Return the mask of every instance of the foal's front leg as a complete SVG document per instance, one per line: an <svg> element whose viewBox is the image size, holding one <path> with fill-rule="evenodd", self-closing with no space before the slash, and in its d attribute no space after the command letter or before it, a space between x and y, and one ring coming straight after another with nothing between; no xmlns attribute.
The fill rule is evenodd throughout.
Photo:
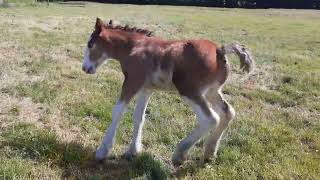
<svg viewBox="0 0 320 180"><path fill-rule="evenodd" d="M130 101L140 89L141 89L144 82L144 76L141 77L142 74L137 73L130 76L125 76L125 79L122 87L122 91L119 100L113 109L112 114L112 122L105 135L102 142L101 146L97 149L96 154L95 156L96 160L100 161L104 159L108 154L112 148L113 145L115 141L116 130L122 117L125 110Z"/></svg>
<svg viewBox="0 0 320 180"><path fill-rule="evenodd" d="M113 109L112 114L112 122L110 126L107 130L102 142L102 143L98 149L97 148L96 154L95 156L96 160L100 161L104 159L107 155L111 149L115 141L116 130L118 126L122 116L127 106L127 103L124 101L119 100Z"/></svg>
<svg viewBox="0 0 320 180"><path fill-rule="evenodd" d="M145 120L145 113L147 106L149 100L152 93L150 92L152 91L145 90L141 90L138 96L134 113L134 129L132 139L132 141L126 153L124 154L125 158L126 158L130 159L142 150L142 133Z"/></svg>

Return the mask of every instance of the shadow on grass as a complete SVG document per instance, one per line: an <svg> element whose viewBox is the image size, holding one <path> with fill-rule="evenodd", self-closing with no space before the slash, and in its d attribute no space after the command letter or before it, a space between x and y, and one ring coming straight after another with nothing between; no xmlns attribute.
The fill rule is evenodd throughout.
<svg viewBox="0 0 320 180"><path fill-rule="evenodd" d="M198 157L193 158L195 159L190 159L184 162L180 167L176 167L172 174L172 176L178 179L192 179L192 177L195 173L196 174L202 169L206 168L206 165L209 164L213 163L217 164L213 161L207 162L206 163ZM189 157L191 157L190 155Z"/></svg>
<svg viewBox="0 0 320 180"><path fill-rule="evenodd" d="M32 125L28 124L19 124L1 134L5 140L3 144L13 150L9 152L10 156L20 156L25 159L30 159L35 162L44 163L50 162L52 166L57 167L63 171L62 178L89 179L131 179L137 177L141 177L149 179L168 179L170 175L168 168L164 167L164 163L158 160L148 153L144 153L130 161L118 158L110 159L101 164L94 163L93 156L94 149L82 145L74 142L72 143L66 143L59 141L56 135L51 131L44 129L39 129Z"/></svg>

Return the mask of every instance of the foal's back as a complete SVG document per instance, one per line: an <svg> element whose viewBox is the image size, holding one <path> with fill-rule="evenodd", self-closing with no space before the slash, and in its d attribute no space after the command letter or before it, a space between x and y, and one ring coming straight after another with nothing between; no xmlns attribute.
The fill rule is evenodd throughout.
<svg viewBox="0 0 320 180"><path fill-rule="evenodd" d="M217 45L211 41L205 40L168 41L166 41L155 38L148 38L144 45L143 45L148 53L152 53L152 57L148 58L149 61L153 61L153 70L151 74L153 84L156 85L167 86L169 80L173 83L180 93L187 95L188 91L199 91L209 86L215 82L219 84L223 84L225 78L220 78L225 76L227 68L218 68L225 65L225 61L217 59Z"/></svg>

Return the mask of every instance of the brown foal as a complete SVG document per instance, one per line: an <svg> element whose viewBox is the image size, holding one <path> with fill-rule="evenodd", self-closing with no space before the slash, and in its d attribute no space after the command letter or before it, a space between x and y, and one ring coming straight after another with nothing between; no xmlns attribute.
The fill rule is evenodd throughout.
<svg viewBox="0 0 320 180"><path fill-rule="evenodd" d="M136 94L138 94L136 107L134 113L134 129L132 141L125 155L129 157L134 156L142 150L142 132L145 112L148 102L153 90L157 89L164 90L177 90L182 97L193 109L197 116L198 122L198 126L193 130L189 136L184 139L178 144L172 160L175 165L181 164L186 158L188 150L203 136L208 132L212 130L205 146L204 159L208 160L216 155L220 139L229 122L234 118L235 112L231 105L223 98L221 90L229 74L229 66L226 54L233 53L239 56L241 67L244 71L249 72L253 69L254 61L248 50L243 46L235 43L219 47L213 42L206 40L183 40L179 41L175 40L168 41L152 36L151 32L143 29L131 28L127 26L114 26L111 21L107 24L103 23L99 18L97 18L94 31L91 35L85 52L83 65L82 69L89 74L95 73L98 66L102 64L105 60L110 58L115 59L121 64L122 71L125 77L119 99L112 112L112 122L106 133L101 145L96 152L96 160L103 160L111 150L115 140L116 129L123 114L128 104Z"/></svg>

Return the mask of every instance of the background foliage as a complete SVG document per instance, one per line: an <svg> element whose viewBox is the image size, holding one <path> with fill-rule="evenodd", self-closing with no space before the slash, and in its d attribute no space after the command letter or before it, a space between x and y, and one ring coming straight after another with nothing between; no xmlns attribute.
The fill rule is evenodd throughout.
<svg viewBox="0 0 320 180"><path fill-rule="evenodd" d="M184 5L199 6L220 7L237 8L235 7L246 8L293 8L302 9L315 8L319 9L320 7L320 0L97 0L98 2L113 3L118 3L141 4L150 4L173 5Z"/></svg>
<svg viewBox="0 0 320 180"><path fill-rule="evenodd" d="M150 5L152 4L157 5L172 5L195 6L215 7L238 8L273 8L308 9L320 9L320 0L83 0L88 1L106 3L132 4L137 4L141 5L145 4ZM65 0L0 0L0 5L2 1L4 2L27 2L31 1L38 2L42 2L67 1Z"/></svg>

